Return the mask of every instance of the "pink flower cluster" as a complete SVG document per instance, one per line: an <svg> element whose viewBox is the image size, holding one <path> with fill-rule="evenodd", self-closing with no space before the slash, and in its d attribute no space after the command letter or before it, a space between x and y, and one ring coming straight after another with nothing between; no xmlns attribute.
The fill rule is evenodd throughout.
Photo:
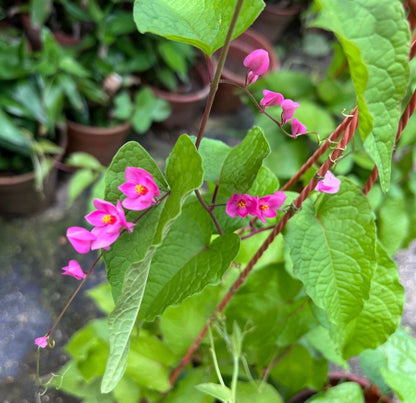
<svg viewBox="0 0 416 403"><path fill-rule="evenodd" d="M105 200L95 199L93 203L96 209L84 217L93 227L91 231L81 227L71 227L67 229L66 235L69 241L77 252L81 254L87 254L90 250L105 249L109 249L110 245L113 244L124 230L131 232L135 224L126 220L125 213L123 207L130 210L140 211L146 209L156 202L156 197L160 197L160 192L158 187L154 181L152 176L144 169L132 167L127 167L125 171L125 178L126 182L119 186L120 191L127 196L121 203L119 199L115 205ZM67 266L62 268L62 274L71 276L78 280L85 278L86 276L79 263L75 260L70 260ZM42 348L47 347L49 336L35 338L35 344Z"/></svg>
<svg viewBox="0 0 416 403"><path fill-rule="evenodd" d="M287 197L283 192L278 191L273 194L261 197L256 196L254 197L247 194L234 194L228 201L226 207L226 213L233 218L239 216L243 218L249 215L259 218L262 222L266 223L266 218L277 217L277 211L284 203Z"/></svg>
<svg viewBox="0 0 416 403"><path fill-rule="evenodd" d="M260 103L264 111L267 107L280 105L282 107L281 122L282 124L286 124L293 116L296 110L300 105L296 102L290 99L285 99L283 95L279 93L267 90L263 90L263 97ZM266 73L269 67L269 56L266 50L262 49L257 49L252 52L244 59L243 64L248 69L247 78L247 85L254 83L260 75ZM294 118L291 123L292 137L296 138L299 135L307 133L306 126L301 123L298 119Z"/></svg>
<svg viewBox="0 0 416 403"><path fill-rule="evenodd" d="M300 105L296 102L290 99L285 99L283 95L279 93L267 90L263 90L263 97L260 102L260 104L263 108L264 111L267 107L280 105L282 109L281 118L281 123L286 124L293 116L296 110ZM291 124L292 133L292 137L296 138L298 134L299 135L306 133L306 126L301 123L297 118L293 118Z"/></svg>

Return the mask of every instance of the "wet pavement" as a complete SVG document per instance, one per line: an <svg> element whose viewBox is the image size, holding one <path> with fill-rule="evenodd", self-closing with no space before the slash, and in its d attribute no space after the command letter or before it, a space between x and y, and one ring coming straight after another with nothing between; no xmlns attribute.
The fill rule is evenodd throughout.
<svg viewBox="0 0 416 403"><path fill-rule="evenodd" d="M21 218L7 219L0 217L0 256L1 260L0 279L0 403L19 403L34 402L38 388L36 382L36 361L37 349L33 343L34 338L44 335L78 284L76 280L67 276L62 276L60 268L67 265L69 259L75 258L74 250L64 237L67 227L77 225L83 225L89 199L88 192L82 195L71 207L67 207L67 194L69 174L62 174L58 186L55 200L47 210L37 215ZM84 292L105 280L105 270L102 264L96 267L80 293L64 316L53 335L56 342L56 348L42 350L40 374L48 374L58 370L69 359L62 348L74 332L80 328L91 319L101 315L93 303ZM416 242L409 249L399 252L397 256L403 285L405 286L407 299L402 324L410 327L413 335L416 335L416 296L413 292L416 287L416 277L414 268L416 263ZM223 117L211 120L208 130L210 137L223 138L236 142L245 129L251 125L252 117L249 110L243 109L239 116ZM138 139L161 165L168 154L175 137L164 132L156 136L151 134ZM60 402L69 403L79 401L51 389L42 397L41 402ZM82 267L86 270L95 258L94 254L76 255ZM235 137L228 137L230 130ZM229 128L226 132L223 127Z"/></svg>

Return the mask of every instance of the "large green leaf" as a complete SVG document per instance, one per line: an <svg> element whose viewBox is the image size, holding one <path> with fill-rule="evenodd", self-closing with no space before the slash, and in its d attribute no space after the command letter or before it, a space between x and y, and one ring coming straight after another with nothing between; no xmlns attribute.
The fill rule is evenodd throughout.
<svg viewBox="0 0 416 403"><path fill-rule="evenodd" d="M188 372L184 371L183 375L175 384L173 389L169 391L168 395L163 399L164 403L181 403L185 402L200 403L212 403L214 398L201 392L196 389L195 385L208 382L212 382L215 380L215 376L212 372L210 367L201 366L197 368L192 368L192 370Z"/></svg>
<svg viewBox="0 0 416 403"><path fill-rule="evenodd" d="M25 155L30 155L33 148L33 146L29 136L25 136L24 132L16 125L9 115L0 108L0 145L10 150L16 151Z"/></svg>
<svg viewBox="0 0 416 403"><path fill-rule="evenodd" d="M320 203L315 206L308 202L303 204L303 210L288 223L286 240L290 250L290 256L293 262L293 273L304 283L306 292L313 300L316 305L325 311L330 321L342 328L350 321L359 315L365 302L369 297L370 287L374 269L375 253L375 229L374 216L367 200L358 187L348 180L343 179L340 190L337 194L324 196Z"/></svg>
<svg viewBox="0 0 416 403"><path fill-rule="evenodd" d="M403 330L400 329L379 349L385 358L386 365L380 369L382 375L387 384L395 391L403 403L410 403L414 401L414 395L416 380L416 340Z"/></svg>
<svg viewBox="0 0 416 403"><path fill-rule="evenodd" d="M145 0L136 0L134 8L134 18L139 31L143 33L150 32L169 39L190 44L200 49L209 56L223 45L237 0L213 0L209 2L202 0L187 1L177 0L155 0L150 2ZM234 33L233 37L238 36L252 24L264 7L264 2L260 0L244 1Z"/></svg>
<svg viewBox="0 0 416 403"><path fill-rule="evenodd" d="M161 315L167 306L179 303L190 295L200 291L209 283L218 282L238 251L239 239L235 234L230 234L217 238L210 244L210 237L212 230L211 218L197 200L183 208L181 216L177 219L163 243L158 249L153 259L145 293L140 310L139 319L151 320L157 315Z"/></svg>
<svg viewBox="0 0 416 403"><path fill-rule="evenodd" d="M406 197L402 188L395 184L393 184L388 194L384 198L378 213L378 236L381 242L388 252L390 256L394 255L399 249L408 235L410 224L410 218L408 214L406 203Z"/></svg>
<svg viewBox="0 0 416 403"><path fill-rule="evenodd" d="M256 381L254 382L238 382L237 387L236 400L240 403L250 403L254 402L259 403L284 403L281 397L274 387L267 383L260 381Z"/></svg>
<svg viewBox="0 0 416 403"><path fill-rule="evenodd" d="M209 382L211 383L206 383L200 384L195 386L196 389L221 401L222 402L227 402L231 400L232 398L232 392L227 386Z"/></svg>
<svg viewBox="0 0 416 403"><path fill-rule="evenodd" d="M204 177L205 181L210 181L215 183L218 181L223 163L225 159L230 152L231 148L223 142L219 140L204 137L201 142L199 149L199 152L203 159ZM197 138L192 138L195 140Z"/></svg>
<svg viewBox="0 0 416 403"><path fill-rule="evenodd" d="M107 276L111 286L114 300L117 301L120 296L125 273L129 266L134 263L140 262L144 257L148 249L153 242L159 219L164 207L164 202L162 204L154 208L141 219L135 227L132 234L123 233L118 241L104 255L107 271ZM114 203L121 198L122 194L118 187L125 182L125 169L130 166L143 168L151 173L161 192L167 191L168 186L156 163L142 146L137 143L132 141L122 146L114 158L105 176L105 199ZM137 212L130 212L127 217L137 217Z"/></svg>
<svg viewBox="0 0 416 403"><path fill-rule="evenodd" d="M125 273L132 264L142 261L153 242L159 220L164 207L164 201L160 205L155 207L141 219L135 227L132 233L123 233L117 242L111 246L111 249L104 254L104 259L106 264L108 281L111 285L112 295L116 303L121 294Z"/></svg>
<svg viewBox="0 0 416 403"><path fill-rule="evenodd" d="M308 387L317 390L321 389L326 381L328 370L328 363L324 358L311 356L310 352L303 345L297 344L293 344L288 352L279 359L276 366L271 370L271 375L279 384L283 386L289 395L292 395L300 390Z"/></svg>
<svg viewBox="0 0 416 403"><path fill-rule="evenodd" d="M310 308L310 299L304 296L298 297L302 285L300 281L293 278L285 271L283 265L271 264L260 269L251 274L247 281L241 288L227 306L226 315L229 322L237 321L240 326L244 327L249 323L252 330L245 335L244 344L246 350L256 357L255 361L260 365L267 365L275 351L276 346L286 346L294 342L310 330L310 326L316 323Z"/></svg>
<svg viewBox="0 0 416 403"><path fill-rule="evenodd" d="M352 321L348 324L344 343L343 354L346 359L358 354L362 351L369 348L375 348L385 342L390 335L395 331L400 322L403 309L404 299L404 290L399 281L399 277L396 265L383 248L379 242L377 248L377 263L371 283L370 294L369 299L364 302L364 306L362 312Z"/></svg>
<svg viewBox="0 0 416 403"><path fill-rule="evenodd" d="M250 189L256 178L264 160L270 152L270 148L261 128L255 127L247 133L243 141L228 154L224 161L220 175L219 185L221 190L228 192L229 194L238 193L244 193Z"/></svg>
<svg viewBox="0 0 416 403"><path fill-rule="evenodd" d="M107 393L114 389L126 369L130 336L139 311L146 286L149 271L152 260L157 248L163 241L172 225L181 212L182 206L190 192L199 187L202 183L203 178L202 161L195 147L187 135L180 136L169 157L166 170L166 176L170 189L170 194L162 208L152 244L147 250L142 260L137 262L131 262L125 273L121 294L112 313L109 317L110 345L110 354L101 387L102 391ZM110 170L114 167L112 163Z"/></svg>
<svg viewBox="0 0 416 403"><path fill-rule="evenodd" d="M391 157L400 114L399 104L406 92L409 74L408 58L410 41L409 26L405 18L402 2L389 0L346 0L342 1L322 0L315 0L321 9L318 17L312 24L332 31L338 36L348 60L351 74L356 90L360 118L359 123L360 133L365 143L366 149L378 167L382 188L387 191L390 181Z"/></svg>
<svg viewBox="0 0 416 403"><path fill-rule="evenodd" d="M160 324L164 342L178 357L182 357L195 339L200 331L206 323L206 318L210 316L220 301L221 286L207 286L201 293L195 294L185 299L180 305L172 306L166 309L160 319Z"/></svg>
<svg viewBox="0 0 416 403"><path fill-rule="evenodd" d="M338 385L334 387L329 389L325 392L309 399L308 402L313 403L331 403L335 402L340 403L365 403L363 392L359 384L354 382L346 382Z"/></svg>

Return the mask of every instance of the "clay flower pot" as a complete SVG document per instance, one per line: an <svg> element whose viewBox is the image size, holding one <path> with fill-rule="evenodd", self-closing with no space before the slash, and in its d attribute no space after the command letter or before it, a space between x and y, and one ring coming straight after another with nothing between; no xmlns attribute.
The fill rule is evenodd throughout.
<svg viewBox="0 0 416 403"><path fill-rule="evenodd" d="M280 38L282 33L293 20L301 13L301 6L293 6L285 8L278 5L266 5L262 12L254 23L252 24L251 29L265 36L270 42L275 43Z"/></svg>
<svg viewBox="0 0 416 403"><path fill-rule="evenodd" d="M67 128L68 140L67 155L73 152L81 151L89 153L95 157L104 165L109 165L113 157L119 148L124 142L130 130L130 123L125 123L112 127L105 128L103 127L88 126L80 124L67 120Z"/></svg>
<svg viewBox="0 0 416 403"><path fill-rule="evenodd" d="M335 386L343 382L353 382L358 383L361 387L364 393L364 401L367 403L393 403L392 399L387 396L383 395L378 388L367 380L356 375L339 372L332 372L328 375L329 385ZM311 397L317 393L317 392L310 390L303 390L290 399L289 403L302 403L307 401Z"/></svg>
<svg viewBox="0 0 416 403"><path fill-rule="evenodd" d="M235 82L241 85L245 85L246 69L243 64L243 61L248 54L257 49L264 49L268 52L270 63L268 73L277 70L279 66L279 62L272 45L266 38L250 29L249 29L231 42L225 65L223 69L221 77L222 79ZM235 87L229 84L224 83L220 83L214 102L213 111L217 113L232 113L239 109L242 105L239 94L239 90ZM219 55L219 50L214 55L214 64Z"/></svg>
<svg viewBox="0 0 416 403"><path fill-rule="evenodd" d="M22 174L14 175L9 175L3 174L0 170L0 214L5 216L26 215L36 213L41 211L48 207L52 201L55 193L58 174L58 169L54 165L46 176L43 182L43 189L39 192L35 187L35 174L33 171ZM63 128L58 131L59 140L58 144L63 149L62 153L55 156L55 161L61 162L67 142L66 132Z"/></svg>
<svg viewBox="0 0 416 403"><path fill-rule="evenodd" d="M156 97L166 100L170 104L171 110L171 115L160 124L167 128L188 128L196 119L201 117L206 100L210 90L210 82L208 72L206 67L202 65L198 65L190 71L191 91L180 91L174 92L153 87L151 88Z"/></svg>

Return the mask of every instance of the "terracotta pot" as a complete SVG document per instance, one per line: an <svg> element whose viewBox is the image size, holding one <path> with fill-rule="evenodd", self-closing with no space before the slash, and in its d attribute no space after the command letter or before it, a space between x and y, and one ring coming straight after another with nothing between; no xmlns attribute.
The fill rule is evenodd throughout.
<svg viewBox="0 0 416 403"><path fill-rule="evenodd" d="M242 63L245 57L254 50L261 48L266 50L269 54L270 63L268 73L277 70L279 66L279 61L270 42L263 36L249 29L231 42L225 65L223 69L221 78L225 80L232 81L240 85L245 85L246 69ZM220 83L213 106L213 112L220 113L231 113L241 108L242 104L238 94L239 89L229 84L224 83ZM214 55L214 62L219 58L219 50Z"/></svg>
<svg viewBox="0 0 416 403"><path fill-rule="evenodd" d="M335 386L341 383L346 382L353 382L358 383L361 387L364 393L364 401L367 403L393 403L392 399L387 396L383 395L378 388L367 380L356 375L339 372L332 372L328 375L329 385ZM318 392L310 390L305 390L300 392L290 399L289 403L303 403Z"/></svg>
<svg viewBox="0 0 416 403"><path fill-rule="evenodd" d="M130 130L130 124L126 123L113 127L106 128L102 127L87 126L67 120L68 145L67 150L67 155L73 152L81 151L89 153L95 157L104 165L109 165L113 157L119 148L124 142Z"/></svg>
<svg viewBox="0 0 416 403"><path fill-rule="evenodd" d="M294 6L286 8L283 8L277 5L267 5L254 23L252 24L251 29L265 36L270 42L275 43L280 37L283 32L292 21L301 13L301 6Z"/></svg>
<svg viewBox="0 0 416 403"><path fill-rule="evenodd" d="M192 86L192 90L188 92L172 92L152 87L151 88L156 96L169 102L171 109L171 115L164 121L160 124L167 128L188 128L196 119L201 117L205 103L210 90L210 82L208 72L206 67L202 65L197 65L190 73Z"/></svg>
<svg viewBox="0 0 416 403"><path fill-rule="evenodd" d="M58 169L54 165L44 180L42 192L35 189L35 176L34 172L30 172L18 175L6 176L0 172L0 214L5 216L24 215L40 212L50 205L54 197L57 181ZM55 161L60 162L62 159L67 142L67 137L65 129L59 129L59 146L63 149L62 153L55 156Z"/></svg>

